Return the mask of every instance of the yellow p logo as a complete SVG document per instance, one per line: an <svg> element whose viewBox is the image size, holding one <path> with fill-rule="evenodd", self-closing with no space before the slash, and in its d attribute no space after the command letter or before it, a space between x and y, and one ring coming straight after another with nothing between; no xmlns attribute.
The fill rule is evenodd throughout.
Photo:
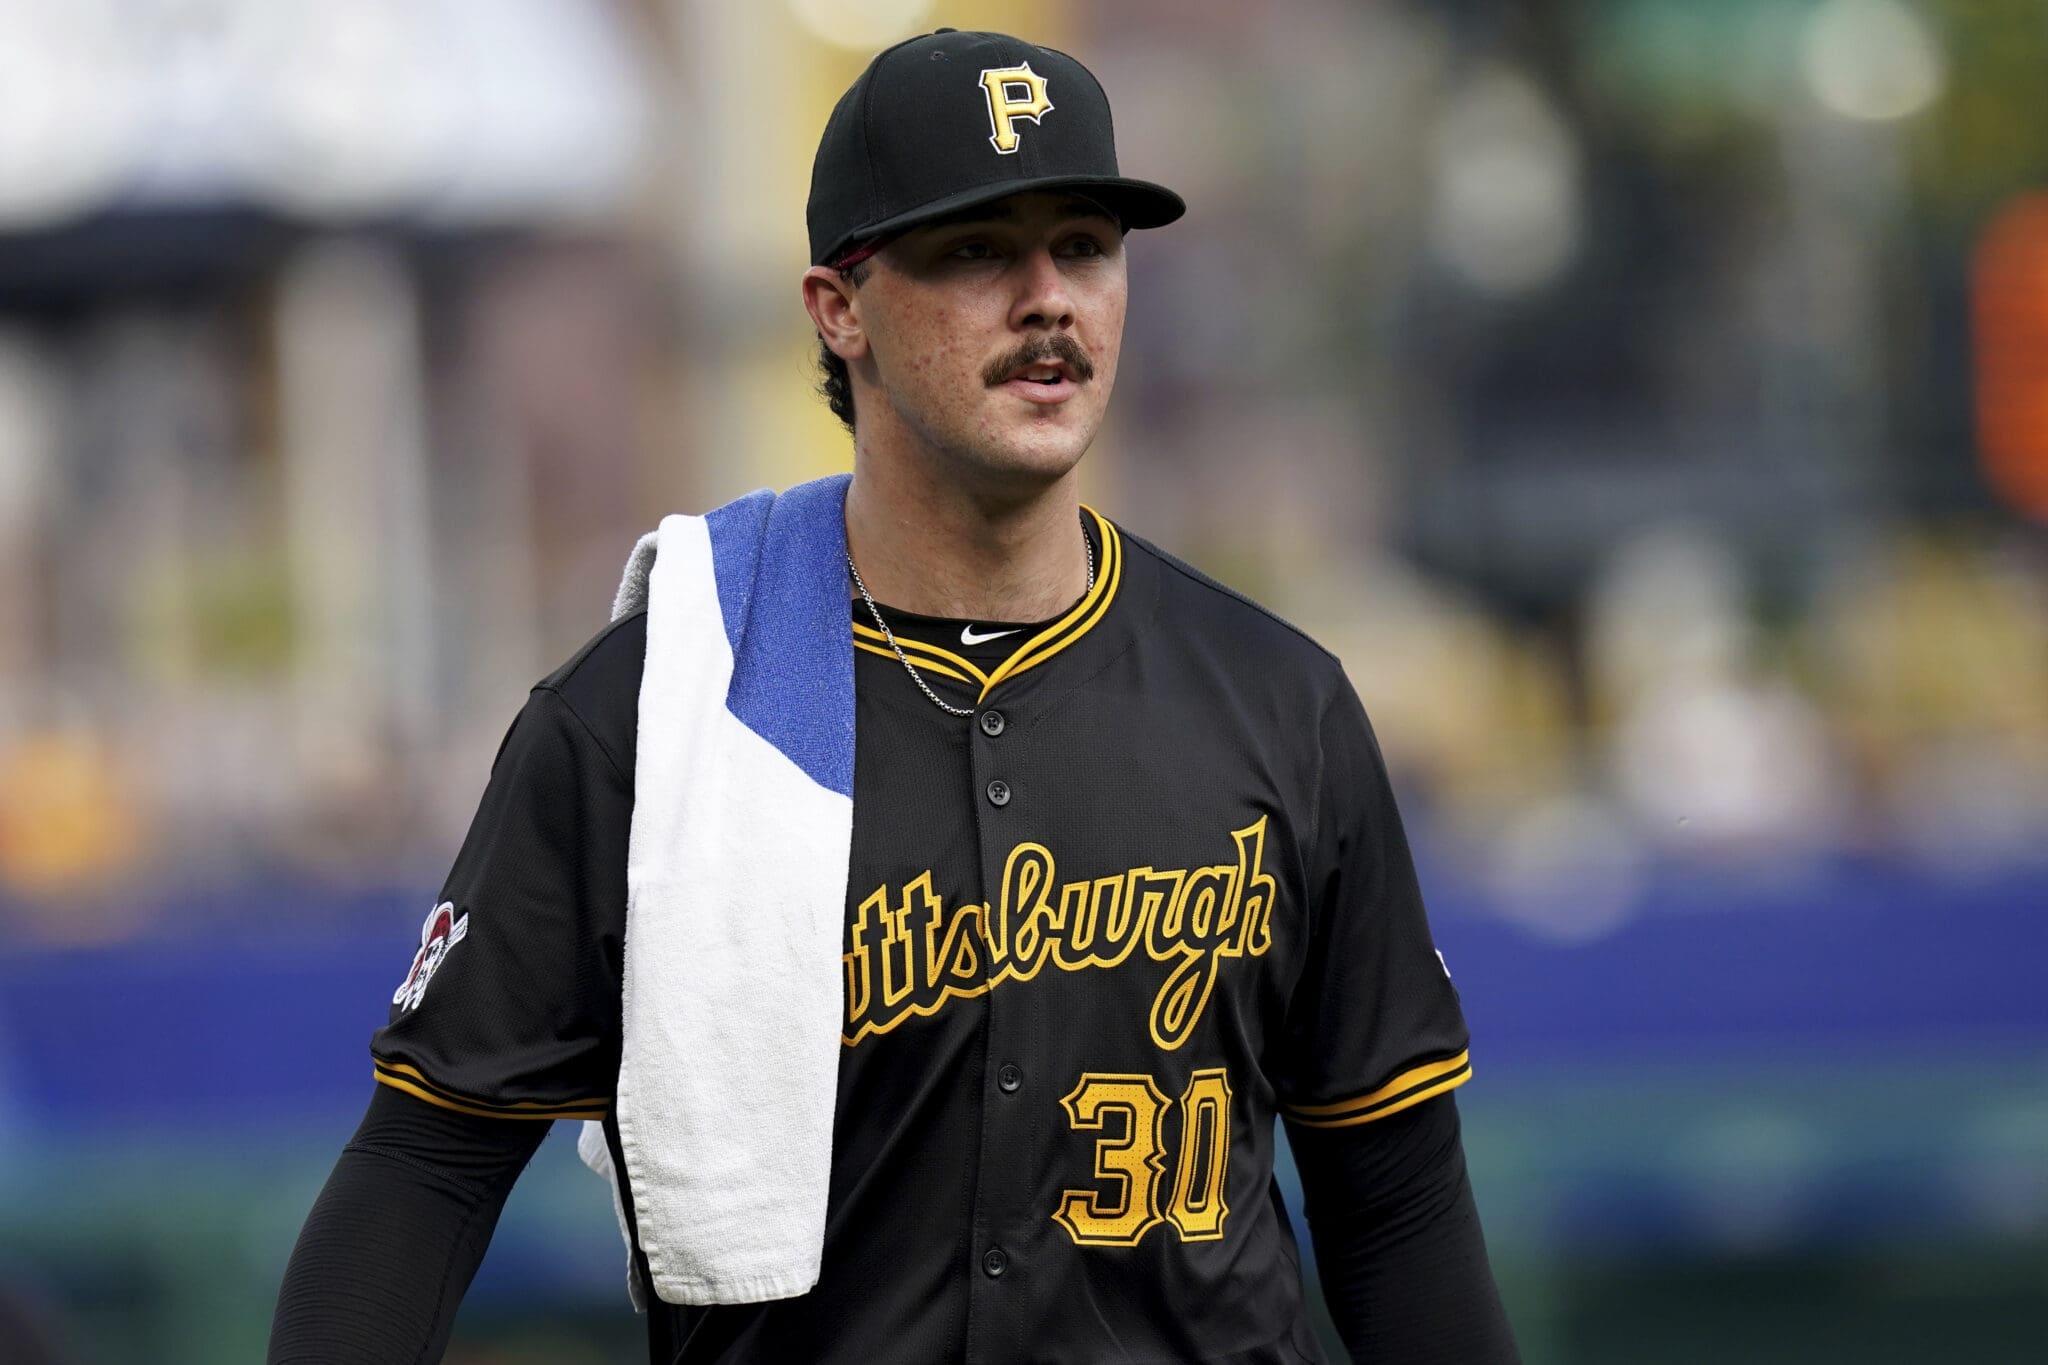
<svg viewBox="0 0 2048 1365"><path fill-rule="evenodd" d="M1015 121L1026 119L1038 124L1042 115L1054 108L1048 97L1046 79L1035 73L1027 63L1013 67L984 69L979 75L988 103L992 133L991 143L999 154L1013 154L1020 146L1020 135L1014 125Z"/></svg>

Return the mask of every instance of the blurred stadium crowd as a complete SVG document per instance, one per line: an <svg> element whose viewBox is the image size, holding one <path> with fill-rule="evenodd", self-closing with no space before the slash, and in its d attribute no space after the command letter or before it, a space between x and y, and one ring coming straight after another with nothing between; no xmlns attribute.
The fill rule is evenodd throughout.
<svg viewBox="0 0 2048 1365"><path fill-rule="evenodd" d="M1115 430L1090 471L1102 506L1312 628L1346 657L1417 810L1517 885L1529 859L1772 858L1850 847L1968 863L2033 855L2048 832L2048 609L2037 521L2048 508L2048 414L2021 423L2003 488L1976 442L1973 316L2048 270L2040 219L1992 278L1971 265L2048 155L2013 46L2048 47L2035 7L1870 0L1638 0L1541 6L1128 4L1064 21L1117 91L1127 161L1190 189L1190 220L1136 254L1131 352ZM64 942L141 930L169 887L278 876L429 881L463 830L483 768L523 689L595 629L625 549L663 510L844 463L846 447L805 392L805 336L793 289L806 130L857 60L803 30L811 5L746 21L667 6L13 4L14 63L0 216L12 238L0 271L0 865L9 931ZM779 48L780 69L698 81L704 40ZM735 215L751 241L729 259L698 237L699 213ZM869 5L883 37L923 5ZM1990 343L2039 345L2021 317Z"/></svg>
<svg viewBox="0 0 2048 1365"><path fill-rule="evenodd" d="M796 287L810 152L830 104L876 47L935 25L1008 28L1084 54L1114 98L1124 169L1180 188L1189 217L1133 250L1131 322L1112 426L1087 465L1090 502L1305 626L1343 657L1374 718L1426 868L1454 908L1558 946L1596 943L1655 911L1663 882L1795 889L1799 915L1843 899L1842 866L1966 887L2001 878L1999 931L2039 959L2048 934L2048 121L2039 116L2048 16L2038 0L1288 0L1126 0L1118 5L706 0L0 0L0 961L279 927L317 944L373 913L397 973L524 691L600 627L626 551L663 514L847 466L847 442L817 398ZM2001 1178L2032 1312L2048 1301L2048 1145L2029 1163ZM1931 893L1908 954L1993 949ZM2048 1025L2018 1039L2034 1129L2048 1143ZM1845 976L1868 944L1833 945Z"/></svg>

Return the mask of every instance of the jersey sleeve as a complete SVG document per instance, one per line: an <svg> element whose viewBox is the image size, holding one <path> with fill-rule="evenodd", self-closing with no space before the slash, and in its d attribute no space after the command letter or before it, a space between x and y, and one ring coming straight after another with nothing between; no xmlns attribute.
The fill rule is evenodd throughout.
<svg viewBox="0 0 2048 1365"><path fill-rule="evenodd" d="M400 974L388 1022L371 1040L376 1081L444 1108L479 1117L602 1119L616 1083L628 836L632 803L630 781L571 704L550 687L534 688L501 744L478 810L435 905L428 911L409 967Z"/></svg>
<svg viewBox="0 0 2048 1365"><path fill-rule="evenodd" d="M1385 1117L1460 1085L1470 1076L1467 1032L1457 993L1434 945L1402 824L1370 722L1347 682L1326 710L1321 727L1323 766L1310 848L1305 852L1310 908L1306 961L1292 993L1275 1083L1284 1117L1308 1127L1347 1127Z"/></svg>

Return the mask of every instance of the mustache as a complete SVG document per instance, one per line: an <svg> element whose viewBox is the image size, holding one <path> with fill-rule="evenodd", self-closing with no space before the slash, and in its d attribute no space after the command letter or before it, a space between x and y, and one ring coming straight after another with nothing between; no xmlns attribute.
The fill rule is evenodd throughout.
<svg viewBox="0 0 2048 1365"><path fill-rule="evenodd" d="M1065 333L1056 333L1033 339L985 369L983 376L986 384L992 387L1002 383L1018 370L1027 366L1056 360L1065 364L1079 381L1091 380L1094 374L1094 366L1083 348L1072 336Z"/></svg>

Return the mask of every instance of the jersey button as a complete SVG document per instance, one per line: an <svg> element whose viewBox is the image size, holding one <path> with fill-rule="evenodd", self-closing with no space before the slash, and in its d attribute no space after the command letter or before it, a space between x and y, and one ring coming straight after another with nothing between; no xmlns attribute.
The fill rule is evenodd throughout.
<svg viewBox="0 0 2048 1365"><path fill-rule="evenodd" d="M1013 1064L1003 1064L997 1074L997 1084L1004 1093L1014 1093L1021 1088L1022 1074L1019 1068Z"/></svg>
<svg viewBox="0 0 2048 1365"><path fill-rule="evenodd" d="M1001 807L1006 806L1011 798L1011 790L1008 784L1000 779L991 781L987 786L986 791L987 798L994 806Z"/></svg>
<svg viewBox="0 0 2048 1365"><path fill-rule="evenodd" d="M997 710L986 710L981 713L979 720L980 727L986 736L995 737L1003 733L1006 723L1004 716Z"/></svg>
<svg viewBox="0 0 2048 1365"><path fill-rule="evenodd" d="M982 1267L986 1275L991 1278L998 1278L1006 1272L1008 1260L1007 1255L1001 1247L991 1247L982 1258Z"/></svg>

